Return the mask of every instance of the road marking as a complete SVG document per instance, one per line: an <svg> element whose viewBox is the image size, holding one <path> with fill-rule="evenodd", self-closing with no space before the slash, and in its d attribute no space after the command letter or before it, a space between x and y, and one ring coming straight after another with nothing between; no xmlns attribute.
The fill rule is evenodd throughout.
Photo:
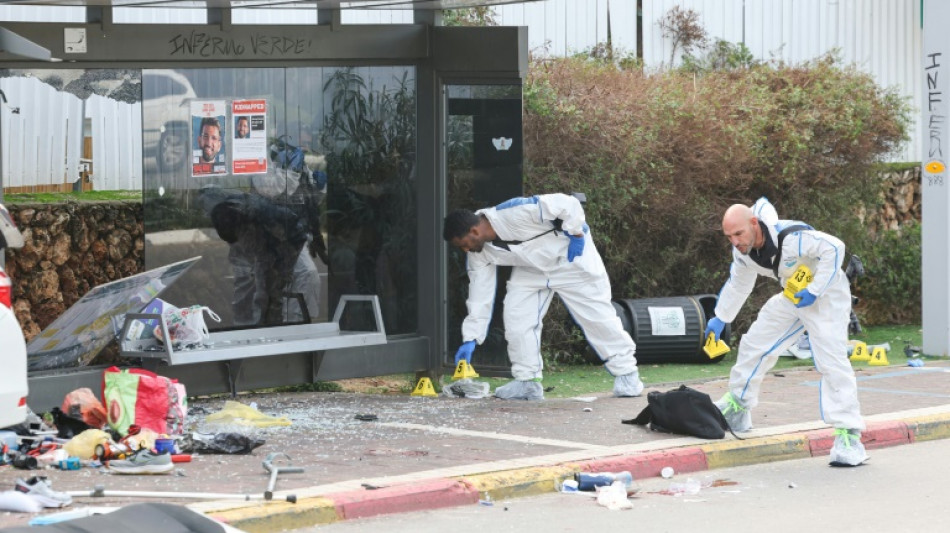
<svg viewBox="0 0 950 533"><path fill-rule="evenodd" d="M408 423L380 423L379 425L397 428L419 430L458 436L465 436L519 442L529 444L589 450L604 450L611 447L602 445L554 439L537 438L521 435L517 435L493 432L487 432L418 424Z"/></svg>

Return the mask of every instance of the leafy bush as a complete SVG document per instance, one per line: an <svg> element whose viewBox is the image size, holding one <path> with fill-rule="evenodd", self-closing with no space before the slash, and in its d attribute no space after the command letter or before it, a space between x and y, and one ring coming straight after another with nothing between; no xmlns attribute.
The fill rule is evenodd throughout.
<svg viewBox="0 0 950 533"><path fill-rule="evenodd" d="M858 310L863 322L869 325L878 324L892 324L921 323L921 225L912 223L898 231L887 231L871 241L861 257L865 266L866 276L858 279L854 292L861 300L858 306Z"/></svg>
<svg viewBox="0 0 950 533"><path fill-rule="evenodd" d="M561 191L583 191L588 195L587 215L612 281L614 297L635 298L717 293L729 273L729 245L720 230L721 215L733 202L750 204L760 196L768 196L783 218L801 219L841 238L858 254L870 243L854 206L877 207L880 184L875 164L906 139L910 107L893 90L880 89L869 75L841 65L831 55L802 65L760 64L745 70L711 71L700 74L681 70L652 75L623 70L591 59L567 58L535 63L529 72L525 88L525 187L528 194ZM777 289L772 281L746 305L735 326L743 330L757 310L756 302Z"/></svg>

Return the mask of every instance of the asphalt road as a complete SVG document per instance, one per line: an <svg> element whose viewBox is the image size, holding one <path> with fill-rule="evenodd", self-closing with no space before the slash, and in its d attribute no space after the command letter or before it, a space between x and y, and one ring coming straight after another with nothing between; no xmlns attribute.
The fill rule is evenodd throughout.
<svg viewBox="0 0 950 533"><path fill-rule="evenodd" d="M384 530L390 533L535 531L594 532L628 531L663 532L701 531L705 533L758 531L799 533L811 530L841 531L950 531L950 514L945 506L950 476L950 438L870 451L871 461L859 468L829 468L826 457L793 460L709 471L691 477L702 487L694 494L675 493L688 484L687 476L675 475L672 479L650 478L639 483L639 492L629 500L633 507L628 510L608 510L587 494L554 494L476 505L355 520L297 530L293 533L374 532Z"/></svg>

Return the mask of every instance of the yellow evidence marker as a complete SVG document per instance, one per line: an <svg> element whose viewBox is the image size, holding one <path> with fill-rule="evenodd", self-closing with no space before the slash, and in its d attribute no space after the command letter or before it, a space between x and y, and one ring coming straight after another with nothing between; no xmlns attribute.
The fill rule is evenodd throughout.
<svg viewBox="0 0 950 533"><path fill-rule="evenodd" d="M809 283L813 280L813 274L809 268L805 265L801 264L787 281L783 294L795 304L799 304L800 298L795 298L795 294L806 288Z"/></svg>
<svg viewBox="0 0 950 533"><path fill-rule="evenodd" d="M464 359L460 359L459 361L452 379L455 380L469 378L474 378L481 377L475 371L473 367Z"/></svg>
<svg viewBox="0 0 950 533"><path fill-rule="evenodd" d="M710 333L707 337L703 350L711 359L715 358L730 351L730 347L721 339L716 342L714 333Z"/></svg>
<svg viewBox="0 0 950 533"><path fill-rule="evenodd" d="M423 377L419 379L415 388L411 394L411 396L436 397L438 396L434 389L431 379L427 377Z"/></svg>
<svg viewBox="0 0 950 533"><path fill-rule="evenodd" d="M870 361L871 358L868 352L867 344L864 342L858 342L854 345L851 356L848 358L852 361Z"/></svg>

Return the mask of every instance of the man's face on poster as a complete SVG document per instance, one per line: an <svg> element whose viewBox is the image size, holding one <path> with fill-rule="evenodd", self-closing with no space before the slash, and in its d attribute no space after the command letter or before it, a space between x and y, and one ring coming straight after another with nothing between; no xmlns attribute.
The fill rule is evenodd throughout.
<svg viewBox="0 0 950 533"><path fill-rule="evenodd" d="M247 119L241 119L237 122L237 132L238 138L248 138L249 132L249 123Z"/></svg>
<svg viewBox="0 0 950 533"><path fill-rule="evenodd" d="M198 146L201 151L201 158L203 162L213 162L215 159L221 147L220 128L210 125L204 125L202 128L197 140Z"/></svg>

